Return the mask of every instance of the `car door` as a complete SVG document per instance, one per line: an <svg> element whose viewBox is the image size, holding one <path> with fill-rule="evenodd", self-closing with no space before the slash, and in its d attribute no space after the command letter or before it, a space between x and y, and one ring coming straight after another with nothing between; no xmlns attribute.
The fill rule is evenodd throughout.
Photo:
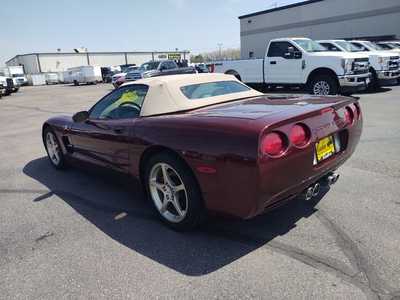
<svg viewBox="0 0 400 300"><path fill-rule="evenodd" d="M290 43L286 41L276 41L271 43L268 50L267 56L265 60L265 66L266 82L271 83L288 83L286 84L295 83L300 83L302 80L302 72L303 74L301 51L296 47Z"/></svg>
<svg viewBox="0 0 400 300"><path fill-rule="evenodd" d="M140 114L140 109L148 89L146 85L139 85L130 85L122 87L108 94L97 103L93 107L89 112L89 117L85 122L72 124L68 131L68 139L72 149L72 156L101 166L108 167L121 171L129 171L129 151L134 139L134 126L136 121Z"/></svg>

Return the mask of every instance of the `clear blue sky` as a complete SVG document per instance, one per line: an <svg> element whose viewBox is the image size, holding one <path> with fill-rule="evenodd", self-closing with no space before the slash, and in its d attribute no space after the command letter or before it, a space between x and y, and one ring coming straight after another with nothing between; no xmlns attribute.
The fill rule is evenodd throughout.
<svg viewBox="0 0 400 300"><path fill-rule="evenodd" d="M55 52L58 47L67 52L81 46L87 47L90 51L118 51L187 49L195 53L218 49L217 43L222 43L224 48L239 47L240 43L238 16L249 13L295 2L302 2L298 0L115 0L13 0L1 2L0 19L2 24L0 50L0 65L17 54L36 52Z"/></svg>

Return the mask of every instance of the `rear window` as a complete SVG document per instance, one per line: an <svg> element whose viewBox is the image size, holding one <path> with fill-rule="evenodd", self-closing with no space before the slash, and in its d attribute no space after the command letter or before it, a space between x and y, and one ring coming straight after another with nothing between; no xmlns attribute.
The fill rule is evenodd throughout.
<svg viewBox="0 0 400 300"><path fill-rule="evenodd" d="M250 88L238 82L234 81L221 81L219 82L212 82L206 83L196 84L185 86L180 88L183 94L189 99L198 99L229 94L248 91L250 90Z"/></svg>

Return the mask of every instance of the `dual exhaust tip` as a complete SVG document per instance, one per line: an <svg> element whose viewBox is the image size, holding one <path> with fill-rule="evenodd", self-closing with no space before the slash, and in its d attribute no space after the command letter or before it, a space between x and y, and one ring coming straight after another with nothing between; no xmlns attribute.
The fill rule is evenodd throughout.
<svg viewBox="0 0 400 300"><path fill-rule="evenodd" d="M321 185L328 186L330 186L336 183L339 178L339 174L337 174L333 173L325 177L321 180L320 181L315 183L309 187L303 192L304 198L307 201L311 200L319 195L321 189Z"/></svg>

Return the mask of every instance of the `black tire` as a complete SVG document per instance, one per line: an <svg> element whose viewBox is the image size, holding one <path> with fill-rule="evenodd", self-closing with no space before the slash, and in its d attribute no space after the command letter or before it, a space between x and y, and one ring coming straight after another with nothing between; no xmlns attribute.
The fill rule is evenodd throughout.
<svg viewBox="0 0 400 300"><path fill-rule="evenodd" d="M334 95L338 94L339 88L338 83L335 77L331 75L316 75L310 80L308 89L310 94L321 95ZM318 89L318 85L321 86L328 88L326 93L315 93Z"/></svg>
<svg viewBox="0 0 400 300"><path fill-rule="evenodd" d="M371 69L370 71L371 75L370 82L367 87L367 91L372 92L373 92L377 91L380 87L379 81L376 73L374 69Z"/></svg>
<svg viewBox="0 0 400 300"><path fill-rule="evenodd" d="M147 161L144 174L144 183L146 192L149 200L152 202L153 206L162 222L169 226L171 228L178 231L188 231L192 230L198 226L204 221L206 214L200 189L196 179L188 166L177 157L167 152L162 152L153 156ZM186 215L180 222L172 222L166 219L157 207L150 190L150 177L153 167L161 163L167 164L170 166L177 172L186 190L187 200Z"/></svg>
<svg viewBox="0 0 400 300"><path fill-rule="evenodd" d="M74 80L73 82L74 86L78 86L79 84L77 80Z"/></svg>
<svg viewBox="0 0 400 300"><path fill-rule="evenodd" d="M66 167L66 163L64 155L59 141L56 135L53 130L49 127L47 127L43 132L43 140L44 146L50 162L53 167L58 170L64 169ZM52 134L54 138L55 143L56 143L59 150L58 154L59 156L59 162L57 163L49 156L52 154L50 154L47 143L47 138L49 134Z"/></svg>

